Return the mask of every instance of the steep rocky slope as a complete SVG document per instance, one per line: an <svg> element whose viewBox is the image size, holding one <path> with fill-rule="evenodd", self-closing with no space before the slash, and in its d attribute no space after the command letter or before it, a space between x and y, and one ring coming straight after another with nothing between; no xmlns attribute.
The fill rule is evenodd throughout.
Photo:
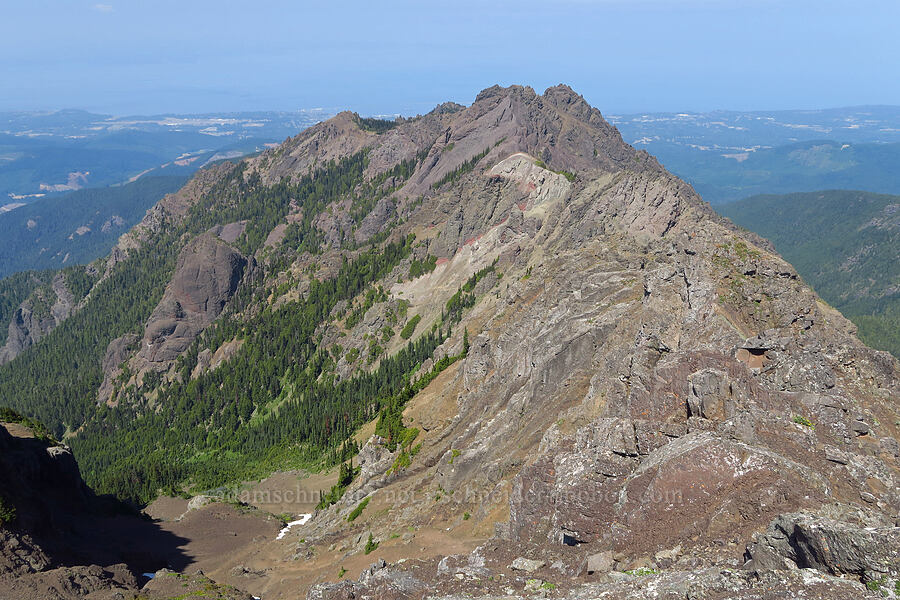
<svg viewBox="0 0 900 600"><path fill-rule="evenodd" d="M97 484L123 494L165 488L198 490L302 461L345 461L360 443L352 480L283 541L263 541L238 564L212 575L265 598L288 598L307 588L313 598L487 596L778 598L790 593L821 598L864 597L877 587L890 595L900 574L899 365L890 355L863 346L850 323L818 299L767 243L715 215L692 190L645 153L630 148L596 110L565 85L543 93L515 86L484 90L470 107L446 105L418 118L379 124L345 112L252 159L200 174L185 190L161 203L117 247L93 296L160 252L167 257L141 322L97 338L106 376L100 399L117 399L95 417L87 408L81 423L58 419L71 431L84 426L71 441ZM363 569L378 555L392 560Z"/></svg>
<svg viewBox="0 0 900 600"><path fill-rule="evenodd" d="M779 252L794 265L803 278L830 304L838 309L858 326L860 338L873 347L889 351L896 357L900 355L900 266L896 259L900 252L900 196L894 196L847 190L827 190L819 192L757 196L719 206L717 210L737 223L771 240Z"/></svg>
<svg viewBox="0 0 900 600"><path fill-rule="evenodd" d="M90 267L86 268L76 268L63 272L58 272L52 275L48 285L40 285L16 308L8 322L8 331L5 343L0 349L0 365L9 362L25 350L38 342L69 316L82 298L76 297L72 290L74 286L66 279L79 272L90 271ZM36 279L40 276L48 277L45 273L35 275Z"/></svg>
<svg viewBox="0 0 900 600"><path fill-rule="evenodd" d="M167 585L168 572L159 572L160 582L152 581L143 586L138 581L146 571L154 571L176 556L179 540L167 535L152 524L126 511L114 501L95 497L82 481L76 464L68 448L42 438L42 432L16 422L0 423L0 597L21 600L64 600L89 597L97 600L135 598L160 599L199 591L221 599L249 600L249 595L221 588L199 574L177 577L177 586Z"/></svg>

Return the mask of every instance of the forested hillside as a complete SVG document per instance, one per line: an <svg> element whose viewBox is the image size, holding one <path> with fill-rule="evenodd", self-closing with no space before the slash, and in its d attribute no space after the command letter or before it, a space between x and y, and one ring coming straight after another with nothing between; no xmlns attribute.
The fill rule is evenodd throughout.
<svg viewBox="0 0 900 600"><path fill-rule="evenodd" d="M370 290L412 252L415 237L390 236L391 224L367 245L349 241L339 253L341 264L334 276L322 280L309 276L307 292L299 299L269 308L272 281L299 255L322 254L322 233L313 226L316 216L332 203L345 200L359 223L378 201L405 181L417 161L404 161L367 181L362 175L370 162L363 150L292 182L264 185L256 174L245 177L246 162L232 167L190 209L184 219L165 225L120 263L93 290L92 301L53 332L47 341L29 350L0 372L0 399L43 420L58 437L68 437L87 481L99 490L138 502L151 500L161 490L176 491L186 484L209 488L288 464L327 464L345 457L347 441L358 426L377 415L403 388L416 384L410 377L446 338L451 323L461 317L460 309L371 370L366 370L385 351L373 340L368 353L358 359L359 375L337 382L334 372L340 351L320 345L316 332L348 310L333 310ZM203 334L178 361L171 378L150 371L134 382L126 365L118 376L111 406L96 407L96 390L103 380L103 353L113 340L141 331L172 273L185 240L219 224L245 223L233 246L248 256L257 254L261 260L217 323ZM220 368L194 377L200 348L218 348L233 339L244 343L237 357ZM7 279L10 307L47 276L41 273ZM303 217L292 221L279 245L262 247L270 231L291 212ZM382 345L394 337L393 330L378 340Z"/></svg>
<svg viewBox="0 0 900 600"><path fill-rule="evenodd" d="M138 222L147 210L165 195L181 188L187 180L187 176L160 176L142 178L132 183L113 187L86 189L40 199L10 212L0 213L0 230L5 235L0 250L0 278L20 271L48 269L87 263L107 254L120 236Z"/></svg>
<svg viewBox="0 0 900 600"><path fill-rule="evenodd" d="M794 265L807 282L828 302L837 308L858 326L860 337L873 347L889 351L900 358L900 197L856 191L832 190L820 192L756 196L715 208L738 224L772 241L779 252Z"/></svg>

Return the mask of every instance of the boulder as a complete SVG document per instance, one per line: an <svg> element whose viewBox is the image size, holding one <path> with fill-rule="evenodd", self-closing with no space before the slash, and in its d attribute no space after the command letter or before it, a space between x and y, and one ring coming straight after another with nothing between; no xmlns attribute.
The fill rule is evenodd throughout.
<svg viewBox="0 0 900 600"><path fill-rule="evenodd" d="M747 547L746 554L747 562L746 567L750 569L780 569L794 567L818 570L834 576L850 575L873 580L881 576L900 577L900 526L865 527L818 515L803 513L791 513L778 516L758 540Z"/></svg>
<svg viewBox="0 0 900 600"><path fill-rule="evenodd" d="M530 573L535 571L545 566L545 562L541 560L530 559L523 557L517 557L509 567L510 569L522 571Z"/></svg>

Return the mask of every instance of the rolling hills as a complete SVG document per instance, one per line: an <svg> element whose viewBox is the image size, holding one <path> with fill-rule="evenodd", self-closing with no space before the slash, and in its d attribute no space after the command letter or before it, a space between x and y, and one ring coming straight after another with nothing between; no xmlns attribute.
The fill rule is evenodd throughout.
<svg viewBox="0 0 900 600"><path fill-rule="evenodd" d="M328 116L324 111L224 113L196 115L117 116L97 114L79 110L62 110L50 112L0 112L0 198L11 204L27 203L38 197L88 187L103 187L133 181L138 175L177 176L189 174L209 161L252 153Z"/></svg>
<svg viewBox="0 0 900 600"><path fill-rule="evenodd" d="M882 193L900 193L900 185L895 175L900 135L900 108L891 106L866 106L812 110L768 111L714 111L706 113L655 113L612 116L611 120L622 132L627 141L654 154L666 167L693 185L705 200L713 204L737 200L751 195L805 192L827 189L851 189Z"/></svg>
<svg viewBox="0 0 900 600"><path fill-rule="evenodd" d="M136 224L148 209L169 193L176 191L187 181L187 176L148 176L126 185L104 188L91 188L40 199L15 210L0 214L0 228L4 233L3 243L0 247L0 278L22 271L51 269L76 264L85 264L107 254L120 236Z"/></svg>

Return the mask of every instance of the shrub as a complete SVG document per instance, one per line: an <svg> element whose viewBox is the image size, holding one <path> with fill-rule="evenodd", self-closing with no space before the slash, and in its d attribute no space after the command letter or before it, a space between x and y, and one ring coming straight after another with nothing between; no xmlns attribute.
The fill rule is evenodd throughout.
<svg viewBox="0 0 900 600"><path fill-rule="evenodd" d="M799 415L793 416L793 422L809 428L815 428L814 424L806 417Z"/></svg>
<svg viewBox="0 0 900 600"><path fill-rule="evenodd" d="M432 188L437 189L446 184L455 182L464 175L474 170L476 164L490 152L490 148L487 148L482 152L472 157L468 160L464 162L454 170L447 173L439 180L432 184Z"/></svg>
<svg viewBox="0 0 900 600"><path fill-rule="evenodd" d="M359 517L370 501L370 497L368 497L363 500L351 511L347 517L347 522L352 522Z"/></svg>
<svg viewBox="0 0 900 600"><path fill-rule="evenodd" d="M423 260L414 259L411 263L409 271L409 279L415 279L425 274L432 272L436 267L437 257L433 255L429 255Z"/></svg>
<svg viewBox="0 0 900 600"><path fill-rule="evenodd" d="M47 443L56 443L46 426L42 423L34 419L23 416L11 409L6 407L0 407L0 422L13 423L19 424L29 429L36 438Z"/></svg>
<svg viewBox="0 0 900 600"><path fill-rule="evenodd" d="M880 591L882 587L886 582L887 580L886 576L882 576L882 578L877 580L870 580L865 583L867 589L871 591Z"/></svg>
<svg viewBox="0 0 900 600"><path fill-rule="evenodd" d="M390 475L401 470L408 468L411 464L411 454L404 449L400 451L393 464L385 474Z"/></svg>
<svg viewBox="0 0 900 600"><path fill-rule="evenodd" d="M359 471L360 467L353 467L351 463L347 462L340 465L338 482L333 486L329 492L320 494L320 501L317 506L317 510L322 510L336 503L342 497L344 492Z"/></svg>
<svg viewBox="0 0 900 600"><path fill-rule="evenodd" d="M12 504L1 495L0 496L0 527L7 525L16 519L16 509Z"/></svg>
<svg viewBox="0 0 900 600"><path fill-rule="evenodd" d="M399 122L395 120L389 120L374 118L367 118L356 115L355 120L358 126L363 130L380 134L397 126Z"/></svg>
<svg viewBox="0 0 900 600"><path fill-rule="evenodd" d="M401 331L401 336L405 341L411 338L418 324L421 320L421 315L415 315L409 320Z"/></svg>
<svg viewBox="0 0 900 600"><path fill-rule="evenodd" d="M378 548L379 542L374 541L372 534L370 532L364 551L367 556L369 554Z"/></svg>

